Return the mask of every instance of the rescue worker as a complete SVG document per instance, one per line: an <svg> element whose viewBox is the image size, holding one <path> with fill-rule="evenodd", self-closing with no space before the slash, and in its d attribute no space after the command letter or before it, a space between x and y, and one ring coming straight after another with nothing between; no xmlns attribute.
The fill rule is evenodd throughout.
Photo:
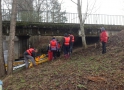
<svg viewBox="0 0 124 90"><path fill-rule="evenodd" d="M106 53L106 44L108 41L108 34L103 26L101 29L100 40L102 44L102 54Z"/></svg>
<svg viewBox="0 0 124 90"><path fill-rule="evenodd" d="M74 34L73 36L71 32L69 33L70 39L70 55L72 53L74 41Z"/></svg>
<svg viewBox="0 0 124 90"><path fill-rule="evenodd" d="M63 41L63 45L64 55L65 59L68 59L70 56L69 52L71 51L69 50L70 44L70 36L66 33L65 33Z"/></svg>
<svg viewBox="0 0 124 90"><path fill-rule="evenodd" d="M57 57L60 57L61 45L59 40L57 40L57 46L58 44L57 49Z"/></svg>
<svg viewBox="0 0 124 90"><path fill-rule="evenodd" d="M32 47L31 47L25 51L24 54L24 58L26 66L26 69L28 69L29 65L29 61L30 59L32 63L35 67L36 66L35 59L34 61L37 50Z"/></svg>
<svg viewBox="0 0 124 90"><path fill-rule="evenodd" d="M53 53L53 59L51 60L56 59L57 47L57 42L55 38L54 36L50 42L50 49Z"/></svg>

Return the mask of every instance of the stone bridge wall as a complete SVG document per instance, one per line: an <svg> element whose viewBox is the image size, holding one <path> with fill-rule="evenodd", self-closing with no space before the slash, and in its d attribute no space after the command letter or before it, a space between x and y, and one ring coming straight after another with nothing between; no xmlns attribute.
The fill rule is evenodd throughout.
<svg viewBox="0 0 124 90"><path fill-rule="evenodd" d="M17 22L16 28L16 32L15 35L18 36L34 36L38 35L45 36L63 36L65 33L72 32L72 34L76 35L74 36L79 36L80 25L79 24L63 23L32 23L28 22L30 23L24 22ZM99 36L100 30L101 27L105 27L106 30L113 34L119 31L124 29L124 26L118 25L107 25L91 24L85 24L84 28L85 30L85 35L88 36ZM9 28L10 30L9 26L10 28L9 24L10 26L9 22L3 22L3 34L5 35L9 35Z"/></svg>
<svg viewBox="0 0 124 90"><path fill-rule="evenodd" d="M15 49L15 58L17 58L21 56L23 56L23 52L29 47L29 44L31 44L36 48L40 49L41 51L41 48L47 49L47 45L49 44L50 38L51 40L52 36L54 36L61 41L63 36L64 36L65 33L72 32L72 34L73 34L78 37L80 36L80 25L78 24L71 24L63 23L59 24L55 23L33 23L17 22L16 30L16 34ZM113 35L124 29L124 26L116 25L100 25L88 24L84 26L86 37L99 37L100 31L100 27L105 27L105 28L108 32L109 36ZM10 30L9 25L10 25L9 22L3 22L3 34L6 38L2 39L4 40L3 45L4 43L4 51L7 50L7 45L8 47L7 41L8 43L9 28ZM45 37L47 36L47 38L43 38Z"/></svg>

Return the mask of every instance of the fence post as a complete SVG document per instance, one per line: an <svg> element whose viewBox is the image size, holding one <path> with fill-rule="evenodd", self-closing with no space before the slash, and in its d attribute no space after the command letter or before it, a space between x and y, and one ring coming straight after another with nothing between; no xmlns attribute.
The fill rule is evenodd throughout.
<svg viewBox="0 0 124 90"><path fill-rule="evenodd" d="M2 88L3 83L0 79L0 90L4 90Z"/></svg>

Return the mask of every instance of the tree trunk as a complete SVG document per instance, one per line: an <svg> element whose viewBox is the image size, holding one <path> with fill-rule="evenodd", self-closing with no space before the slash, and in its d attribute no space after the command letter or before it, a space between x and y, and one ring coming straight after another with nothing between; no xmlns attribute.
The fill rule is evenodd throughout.
<svg viewBox="0 0 124 90"><path fill-rule="evenodd" d="M1 0L0 1L0 77L4 76L5 74L5 64L3 54L3 44L2 31L2 19L1 6Z"/></svg>
<svg viewBox="0 0 124 90"><path fill-rule="evenodd" d="M82 20L82 16L81 7L80 0L77 0L78 4L77 2L78 6L77 4L78 15L80 23L81 34L82 40L82 45L85 47L83 48L87 48L87 46L85 36L84 26L84 22Z"/></svg>
<svg viewBox="0 0 124 90"><path fill-rule="evenodd" d="M16 19L17 9L16 11L17 7L17 0L13 0L12 7L11 19L10 24L10 28L9 41L9 45L8 49L9 47L8 52L8 61L7 74L12 74L13 70L13 66L14 54L14 43L15 31L16 23Z"/></svg>

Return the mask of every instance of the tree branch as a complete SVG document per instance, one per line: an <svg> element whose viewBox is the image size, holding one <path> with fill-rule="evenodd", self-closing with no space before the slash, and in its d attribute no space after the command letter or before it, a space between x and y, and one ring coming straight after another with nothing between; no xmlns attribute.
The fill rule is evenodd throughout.
<svg viewBox="0 0 124 90"><path fill-rule="evenodd" d="M88 14L91 14L93 10L94 6L95 8L96 0L95 1L92 8L90 13Z"/></svg>
<svg viewBox="0 0 124 90"><path fill-rule="evenodd" d="M79 5L77 3L72 0L71 1L77 5Z"/></svg>
<svg viewBox="0 0 124 90"><path fill-rule="evenodd" d="M6 5L6 7L9 9L7 10L11 10L9 8L9 6L6 1L7 0L3 0Z"/></svg>

